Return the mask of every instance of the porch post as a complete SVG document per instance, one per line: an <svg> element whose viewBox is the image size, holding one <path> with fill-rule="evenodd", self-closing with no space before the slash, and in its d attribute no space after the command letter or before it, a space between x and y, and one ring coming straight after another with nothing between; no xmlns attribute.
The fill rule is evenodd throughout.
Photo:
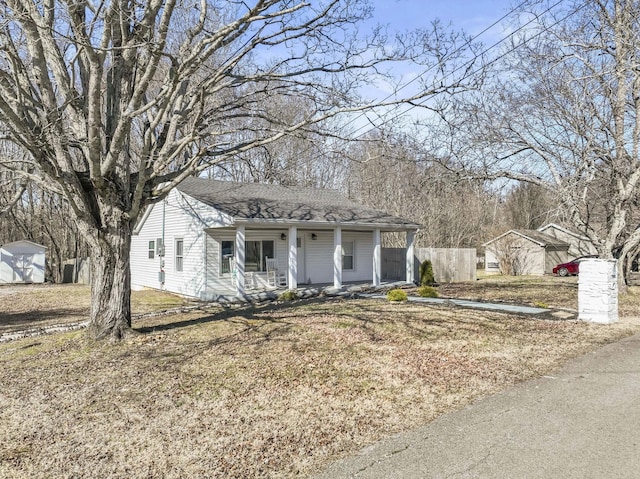
<svg viewBox="0 0 640 479"><path fill-rule="evenodd" d="M414 271L414 247L415 231L411 230L406 232L406 283L413 283L415 278Z"/></svg>
<svg viewBox="0 0 640 479"><path fill-rule="evenodd" d="M334 230L334 287L338 289L342 288L342 236L340 227L336 227Z"/></svg>
<svg viewBox="0 0 640 479"><path fill-rule="evenodd" d="M288 289L293 290L297 289L297 226L290 226L288 232Z"/></svg>
<svg viewBox="0 0 640 479"><path fill-rule="evenodd" d="M244 296L245 290L245 227L242 225L238 225L236 229L235 248L235 259L234 257L236 272L236 290L237 296Z"/></svg>
<svg viewBox="0 0 640 479"><path fill-rule="evenodd" d="M373 286L380 286L381 282L381 236L380 229L375 229L373 232Z"/></svg>

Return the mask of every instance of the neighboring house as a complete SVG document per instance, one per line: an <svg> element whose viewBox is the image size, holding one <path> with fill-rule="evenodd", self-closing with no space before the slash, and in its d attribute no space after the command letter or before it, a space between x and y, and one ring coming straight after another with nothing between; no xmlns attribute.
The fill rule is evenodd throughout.
<svg viewBox="0 0 640 479"><path fill-rule="evenodd" d="M582 256L593 255L597 255L597 250L591 241L587 237L571 231L563 227L553 223L538 228L538 231L563 241L569 244L568 257L568 261Z"/></svg>
<svg viewBox="0 0 640 479"><path fill-rule="evenodd" d="M46 247L27 240L21 240L2 245L0 248L0 284L5 283L44 283L45 279L45 255Z"/></svg>
<svg viewBox="0 0 640 479"><path fill-rule="evenodd" d="M536 275L551 274L553 268L556 264L566 262L568 258L568 252L570 245L566 242L536 230L510 230L484 244L485 250L485 272L489 274L518 274Z"/></svg>
<svg viewBox="0 0 640 479"><path fill-rule="evenodd" d="M189 178L172 191L165 200L149 207L135 228L131 249L131 275L133 289L156 288L208 300L229 296L242 296L249 290L263 290L283 286L294 289L300 284L331 284L339 289L344 282L361 281L379 285L381 280L381 232L392 231L407 232L407 278L413 278L413 239L419 224L353 203L335 191L259 184L236 183L198 178Z"/></svg>

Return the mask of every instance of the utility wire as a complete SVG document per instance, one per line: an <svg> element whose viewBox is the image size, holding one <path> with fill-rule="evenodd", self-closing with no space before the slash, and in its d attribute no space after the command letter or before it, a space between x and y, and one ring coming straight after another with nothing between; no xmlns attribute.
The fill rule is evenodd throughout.
<svg viewBox="0 0 640 479"><path fill-rule="evenodd" d="M523 30L536 21L539 16L544 15L560 4L564 0L559 0L542 12L509 34L493 44L472 58L449 73L445 78L450 76L461 70L472 66L478 59L485 55ZM493 64L510 54L533 39L538 37L560 23L565 21L586 6L586 2L576 9L546 28L493 59L489 62L481 67L468 73L458 81L462 81L478 73L484 68ZM352 133L355 135L354 139L358 139L371 131L375 128L379 128L387 124L419 106L423 106L427 101L431 100L434 96L429 96L411 104L399 113L392 116L381 123L370 128L366 124L358 128ZM431 67L391 94L386 97L383 102L394 96L396 92L401 90L410 84L422 77L435 67ZM484 30L482 34L503 20L517 11L520 7L526 3L526 1L520 4ZM401 109L405 105L396 105L392 111ZM365 132L358 134L356 133L364 128L368 128ZM353 120L355 121L367 114L364 113ZM472 39L465 45L470 45ZM474 39L478 38L479 34L474 37Z"/></svg>
<svg viewBox="0 0 640 479"><path fill-rule="evenodd" d="M480 32L469 39L462 45L445 57L441 62L445 62L449 60L454 56L460 53L471 46L476 40L502 22L517 11L530 0L524 0L490 25L486 27ZM415 76L409 81L381 100L381 102L385 102L395 96L399 92L403 90L424 76L436 67L436 65L432 65L420 73ZM363 112L353 120L356 121L367 114ZM479 57L477 55L467 63L474 62ZM553 8L563 0L560 0L549 9ZM487 51L497 44L493 44ZM500 41L502 41L509 37L507 36ZM395 107L399 108L400 106Z"/></svg>

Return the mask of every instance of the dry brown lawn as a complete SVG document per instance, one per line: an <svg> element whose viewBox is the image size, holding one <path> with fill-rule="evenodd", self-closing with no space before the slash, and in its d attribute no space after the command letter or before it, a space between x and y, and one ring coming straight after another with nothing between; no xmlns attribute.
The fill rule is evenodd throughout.
<svg viewBox="0 0 640 479"><path fill-rule="evenodd" d="M640 303L635 294L624 299L623 316L616 325L600 326L572 321L543 320L498 313L420 304L394 304L373 300L319 299L251 307L219 307L182 314L142 318L133 324L140 333L117 345L89 342L80 331L44 336L0 344L0 477L33 478L65 477L154 478L214 477L227 478L266 477L307 477L335 459L352 453L384 436L427 423L440 415L521 380L550 372L561 363L606 342L640 331L640 320L630 315ZM441 286L441 294L454 291L460 297L529 303L541 302L566 307L565 302L575 302L576 286L569 281L555 282L548 278L509 288L505 281L487 280L505 287L483 288L482 282Z"/></svg>
<svg viewBox="0 0 640 479"><path fill-rule="evenodd" d="M90 294L88 286L75 284L47 284L41 285L6 285L0 286L0 334L31 328L38 328L87 320L90 303ZM187 305L187 301L181 297L153 290L132 292L132 314L137 315Z"/></svg>

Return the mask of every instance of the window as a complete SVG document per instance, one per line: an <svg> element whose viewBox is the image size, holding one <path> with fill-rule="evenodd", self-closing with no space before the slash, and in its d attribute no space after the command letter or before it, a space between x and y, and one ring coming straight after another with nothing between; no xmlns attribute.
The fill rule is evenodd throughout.
<svg viewBox="0 0 640 479"><path fill-rule="evenodd" d="M342 245L343 251L343 270L354 270L354 241L343 241Z"/></svg>
<svg viewBox="0 0 640 479"><path fill-rule="evenodd" d="M175 244L175 270L179 272L183 271L183 239L176 239Z"/></svg>
<svg viewBox="0 0 640 479"><path fill-rule="evenodd" d="M252 272L266 271L265 257L274 258L275 256L274 240L263 240L261 241L245 241L245 272ZM234 241L221 241L221 274L229 273L229 258L233 257L235 253L235 246Z"/></svg>
<svg viewBox="0 0 640 479"><path fill-rule="evenodd" d="M152 240L148 242L148 258L150 259L154 259L155 253L155 241Z"/></svg>
<svg viewBox="0 0 640 479"><path fill-rule="evenodd" d="M268 241L247 241L245 244L245 271L250 272L266 271L266 266L265 257L274 258L274 241Z"/></svg>
<svg viewBox="0 0 640 479"><path fill-rule="evenodd" d="M232 258L234 256L235 246L233 241L222 241L221 244L221 256L220 254L222 260L221 271L222 274L229 273L230 271L229 258Z"/></svg>

